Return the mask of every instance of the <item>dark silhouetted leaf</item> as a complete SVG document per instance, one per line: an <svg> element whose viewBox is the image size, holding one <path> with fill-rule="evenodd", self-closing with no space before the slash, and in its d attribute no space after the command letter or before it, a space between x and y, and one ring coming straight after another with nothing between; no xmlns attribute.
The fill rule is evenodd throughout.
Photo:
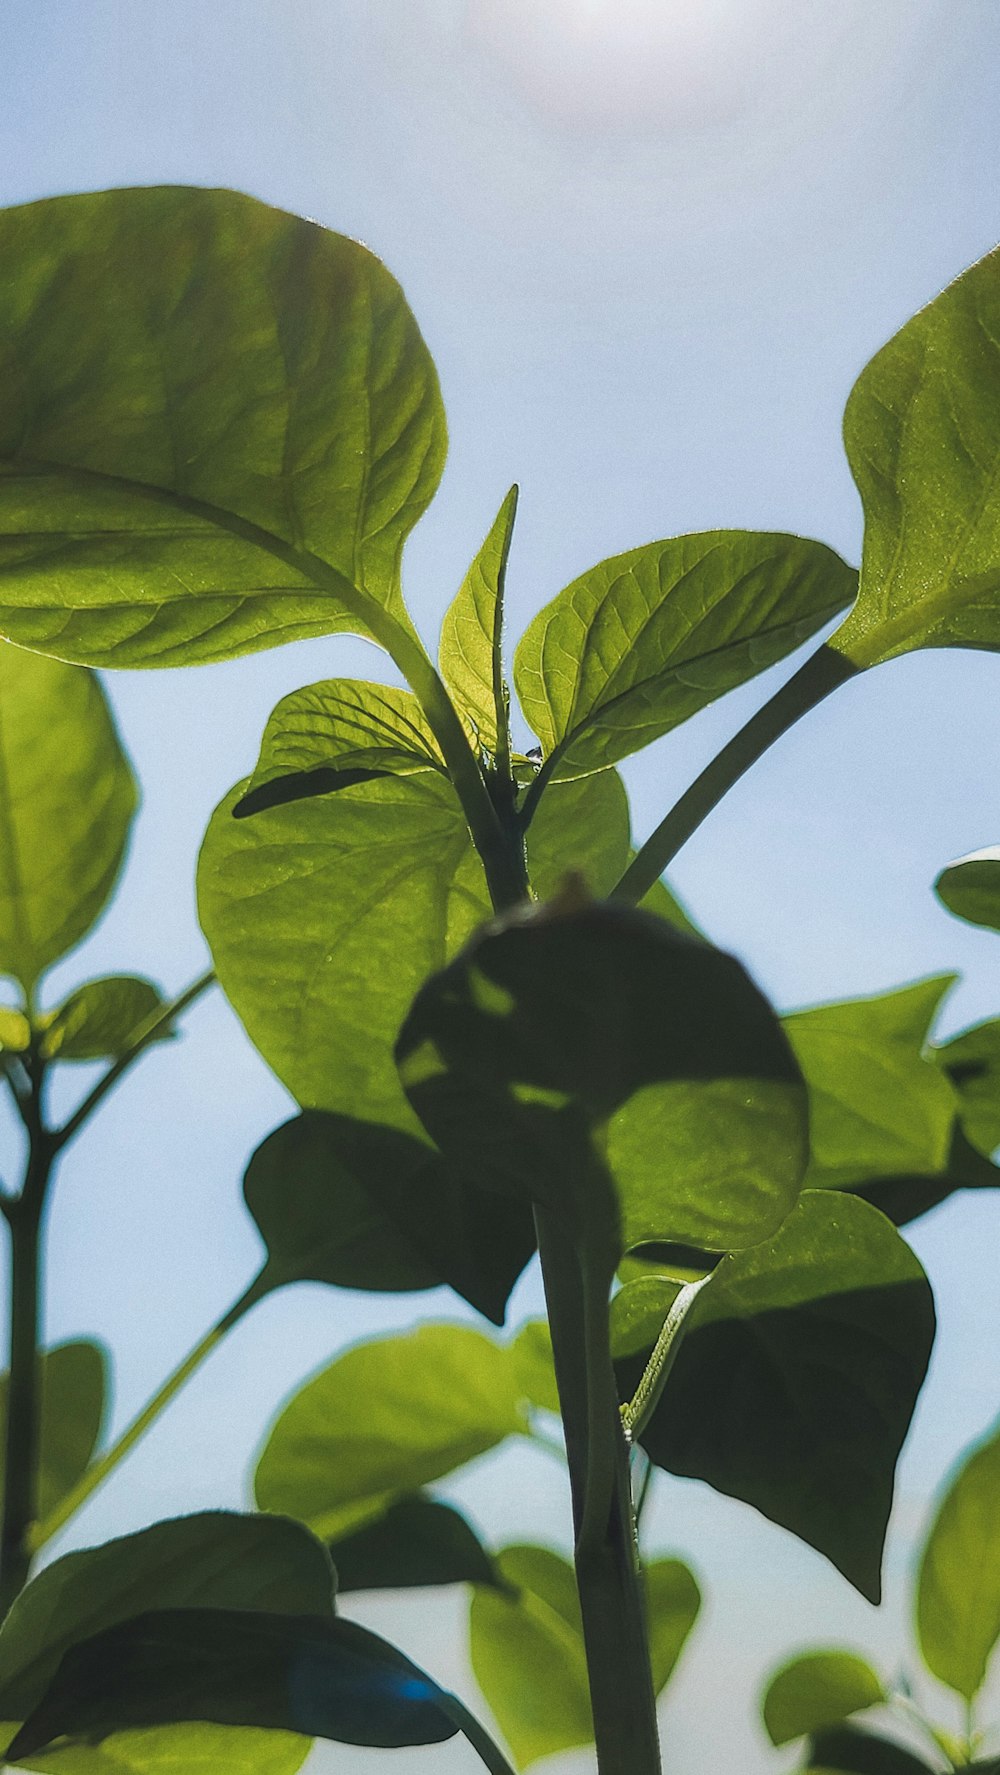
<svg viewBox="0 0 1000 1775"><path fill-rule="evenodd" d="M1000 848L991 847L970 854L949 865L937 878L934 889L948 911L969 922L993 930L1000 930Z"/></svg>
<svg viewBox="0 0 1000 1775"><path fill-rule="evenodd" d="M839 1725L816 1735L809 1744L803 1775L933 1775L934 1768L911 1751L893 1741L854 1726Z"/></svg>
<svg viewBox="0 0 1000 1775"><path fill-rule="evenodd" d="M339 1592L374 1589L393 1589L466 1583L502 1586L493 1559L464 1517L453 1507L421 1494L400 1498L381 1518L330 1544L330 1552L336 1566Z"/></svg>

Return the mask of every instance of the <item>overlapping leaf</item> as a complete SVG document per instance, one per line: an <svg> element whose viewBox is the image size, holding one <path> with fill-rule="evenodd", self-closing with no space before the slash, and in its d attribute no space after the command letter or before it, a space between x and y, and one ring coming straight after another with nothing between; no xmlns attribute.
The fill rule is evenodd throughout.
<svg viewBox="0 0 1000 1775"><path fill-rule="evenodd" d="M962 646L991 649L1000 648L1000 417L1000 252L993 252L965 273L903 327L864 369L849 397L844 420L845 446L866 514L858 603L828 644L862 668L921 647Z"/></svg>
<svg viewBox="0 0 1000 1775"><path fill-rule="evenodd" d="M762 1704L764 1723L773 1744L778 1747L798 1737L813 1735L887 1699L885 1686L870 1665L856 1654L835 1649L802 1654L781 1668L770 1681Z"/></svg>
<svg viewBox="0 0 1000 1775"><path fill-rule="evenodd" d="M810 1742L803 1769L803 1775L934 1775L935 1767L904 1746L854 1725L846 1724L832 1727L816 1735Z"/></svg>
<svg viewBox="0 0 1000 1775"><path fill-rule="evenodd" d="M504 581L517 504L518 488L512 487L505 499L496 519L445 616L442 628L439 661L441 674L476 746L490 755L496 755L501 734L507 746L507 698L501 657Z"/></svg>
<svg viewBox="0 0 1000 1775"><path fill-rule="evenodd" d="M408 1588L462 1583L504 1587L493 1558L463 1515L450 1505L417 1492L392 1504L380 1518L331 1543L330 1551L336 1565L339 1593L357 1590Z"/></svg>
<svg viewBox="0 0 1000 1775"><path fill-rule="evenodd" d="M996 1429L965 1458L946 1489L923 1552L917 1586L917 1626L923 1658L933 1674L970 1702L983 1685L989 1660L1000 1634L1000 1433Z"/></svg>
<svg viewBox="0 0 1000 1775"><path fill-rule="evenodd" d="M81 940L103 910L119 872L136 803L136 788L99 681L89 672L0 643L0 973L12 975L30 992L40 975Z"/></svg>
<svg viewBox="0 0 1000 1775"><path fill-rule="evenodd" d="M84 1061L116 1057L125 1051L146 1022L164 1009L164 1001L157 987L144 977L118 975L89 981L74 990L58 1009L43 1019L42 1052L48 1057ZM155 1039L168 1040L173 1032L166 1026Z"/></svg>
<svg viewBox="0 0 1000 1775"><path fill-rule="evenodd" d="M824 545L789 536L721 531L663 540L602 562L564 589L530 624L515 655L515 683L525 716L541 743L548 773L571 778L612 765L665 733L723 694L787 655L852 600L857 575Z"/></svg>
<svg viewBox="0 0 1000 1775"><path fill-rule="evenodd" d="M263 735L259 760L245 792L233 811L241 818L286 802L332 792L382 775L407 775L444 766L440 751L416 698L408 692L378 684L344 679L316 683L284 697L271 714Z"/></svg>
<svg viewBox="0 0 1000 1775"><path fill-rule="evenodd" d="M937 1048L933 1056L947 1077L957 1097L962 1128L975 1149L989 1159L1000 1144L1000 1020L990 1020L963 1032Z"/></svg>
<svg viewBox="0 0 1000 1775"><path fill-rule="evenodd" d="M775 1236L750 1250L725 1256L691 1308L686 1333L661 1401L640 1438L653 1460L673 1472L706 1480L718 1489L753 1505L826 1555L870 1601L879 1598L881 1553L892 1497L895 1466L926 1369L934 1332L933 1299L920 1264L894 1228L868 1204L851 1196L808 1190ZM653 1277L627 1284L612 1304L616 1348L621 1357L650 1350L680 1284ZM640 1378L642 1362L623 1364L622 1381L626 1397Z"/></svg>
<svg viewBox="0 0 1000 1775"><path fill-rule="evenodd" d="M42 1518L55 1508L85 1471L100 1438L106 1408L107 1358L104 1349L92 1341L78 1340L56 1345L42 1352L38 1358L40 1381L40 1435L37 1477L37 1511ZM9 1375L0 1374L0 1496L4 1482L6 1416Z"/></svg>
<svg viewBox="0 0 1000 1775"><path fill-rule="evenodd" d="M403 619L398 569L404 539L436 490L445 452L444 420L434 367L397 284L364 247L246 196L224 191L162 186L55 198L0 213L0 249L6 269L0 308L0 634L83 663L124 666L193 664L334 630L381 631L387 613Z"/></svg>
<svg viewBox="0 0 1000 1775"><path fill-rule="evenodd" d="M957 860L941 872L935 883L935 891L948 910L968 922L994 930L1000 930L1000 848L988 847Z"/></svg>

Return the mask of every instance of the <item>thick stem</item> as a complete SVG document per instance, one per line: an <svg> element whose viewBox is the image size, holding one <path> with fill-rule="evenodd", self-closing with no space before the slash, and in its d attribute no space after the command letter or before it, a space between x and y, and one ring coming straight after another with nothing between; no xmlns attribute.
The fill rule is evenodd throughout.
<svg viewBox="0 0 1000 1775"><path fill-rule="evenodd" d="M39 1102L41 1078L33 1080L32 1114L29 1120L29 1153L22 1194L3 1206L10 1233L10 1322L3 1510L0 1525L0 1617L5 1615L28 1580L32 1554L30 1534L36 1516L41 1412L40 1311L43 1233L46 1193L55 1155L41 1124Z"/></svg>
<svg viewBox="0 0 1000 1775"><path fill-rule="evenodd" d="M612 896L637 904L649 892L674 857L727 792L783 733L841 684L856 675L858 668L831 647L823 644L721 750L650 835L612 891Z"/></svg>
<svg viewBox="0 0 1000 1775"><path fill-rule="evenodd" d="M644 1606L630 1488L628 1451L610 1383L607 1390L608 1408L600 1422L591 1423L588 1402L601 1392L588 1382L583 1281L572 1243L551 1211L538 1206L535 1217L566 1441L577 1540L576 1571L582 1616L600 1775L658 1775L661 1767ZM607 1521L601 1534L580 1539L584 1518L590 1443L593 1437L605 1437L615 1478Z"/></svg>

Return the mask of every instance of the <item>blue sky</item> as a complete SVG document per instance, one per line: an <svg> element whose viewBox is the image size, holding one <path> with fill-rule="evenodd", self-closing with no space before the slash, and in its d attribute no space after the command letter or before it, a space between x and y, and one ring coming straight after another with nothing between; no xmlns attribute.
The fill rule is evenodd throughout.
<svg viewBox="0 0 1000 1775"><path fill-rule="evenodd" d="M512 635L563 583L600 558L652 538L718 526L785 529L824 539L857 560L861 517L839 441L843 402L862 364L915 309L1000 238L1000 14L993 0L741 0L406 0L217 0L211 9L188 0L7 0L0 18L0 202L130 182L235 185L365 240L401 279L440 367L452 445L441 493L408 547L405 584L429 636L512 479L523 489L509 578ZM712 936L737 949L782 1007L877 989L954 966L965 976L944 1012L946 1030L1000 1010L1000 941L949 920L929 886L949 858L1000 839L1000 659L944 652L895 663L851 684L787 738L728 799L679 858L674 880ZM252 1146L290 1107L218 998L196 1010L185 1041L147 1059L65 1167L52 1217L49 1338L96 1331L115 1351L117 1420L124 1419L240 1288L257 1262L256 1238L238 1206L238 1178ZM936 1287L943 1326L933 1372L905 1462L888 1604L876 1617L816 1557L702 1487L662 1482L655 1540L692 1558L711 1601L665 1718L673 1770L774 1768L751 1721L752 1689L769 1662L803 1638L854 1637L899 1658L911 1533L944 1467L997 1413L994 1252L1000 1201L950 1204L915 1234ZM287 689L331 673L380 676L385 663L360 641L312 642L215 669L115 676L108 686L146 791L127 879L113 912L51 988L106 968L137 968L179 988L204 962L191 891L197 843L215 801L250 766L268 710ZM73 1530L82 1542L203 1503L236 1503L264 1420L297 1381L353 1336L459 1308L445 1297L390 1302L301 1287L269 1302L239 1332ZM491 1535L565 1538L564 1503L555 1473L527 1454L480 1466L457 1488ZM763 695L760 683L701 716L627 769L637 832L644 831ZM363 1605L368 1618L445 1676L464 1685L460 1602ZM464 1768L460 1750L396 1754L399 1773ZM374 1753L348 1751L326 1758L337 1770L375 1770ZM522 1316L538 1308L532 1279L515 1303ZM587 1757L569 1756L552 1775L588 1768Z"/></svg>

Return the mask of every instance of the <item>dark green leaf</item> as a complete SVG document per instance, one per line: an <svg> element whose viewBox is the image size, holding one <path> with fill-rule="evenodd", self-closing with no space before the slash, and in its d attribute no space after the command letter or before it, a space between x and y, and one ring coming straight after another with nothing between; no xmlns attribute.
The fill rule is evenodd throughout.
<svg viewBox="0 0 1000 1775"><path fill-rule="evenodd" d="M320 1112L306 1112L275 1130L254 1153L244 1179L244 1196L269 1252L261 1286L274 1288L304 1279L350 1288L387 1291L421 1289L448 1283L495 1323L502 1323L511 1288L535 1248L531 1215L456 1178L423 1142L397 1130Z"/></svg>
<svg viewBox="0 0 1000 1775"><path fill-rule="evenodd" d="M923 1552L917 1586L917 1628L924 1661L936 1677L971 1702L984 1682L988 1661L1000 1635L1000 1431L995 1430L968 1454L948 1483Z"/></svg>
<svg viewBox="0 0 1000 1775"><path fill-rule="evenodd" d="M474 1593L470 1611L470 1659L476 1679L520 1770L541 1758L593 1741L593 1725L579 1605L572 1567L557 1554L539 1546L512 1546L497 1554L497 1565L504 1580L518 1592L512 1596L481 1588Z"/></svg>
<svg viewBox="0 0 1000 1775"><path fill-rule="evenodd" d="M1000 256L995 251L965 273L903 327L863 370L848 400L844 422L845 449L864 505L865 529L859 596L855 608L828 644L864 668L921 647L962 646L991 649L1000 646L1000 498L996 489L1000 454Z"/></svg>
<svg viewBox="0 0 1000 1775"><path fill-rule="evenodd" d="M41 1393L41 1414L37 1509L42 1519L55 1508L83 1474L98 1443L105 1414L107 1357L103 1348L94 1342L80 1340L61 1344L44 1351L39 1358ZM0 1496L4 1481L5 1436L9 1374L0 1374Z"/></svg>
<svg viewBox="0 0 1000 1775"><path fill-rule="evenodd" d="M86 671L0 643L0 974L11 974L30 992L41 974L79 942L102 912L119 872L137 799L135 784L99 681ZM3 506L3 478L0 472L0 514Z"/></svg>
<svg viewBox="0 0 1000 1775"><path fill-rule="evenodd" d="M45 1017L42 1050L46 1056L69 1060L89 1061L116 1057L125 1051L143 1024L164 1009L165 1002L156 986L145 978L130 976L112 976L87 982L72 993L57 1010ZM156 1040L168 1040L174 1031L165 1027Z"/></svg>
<svg viewBox="0 0 1000 1775"><path fill-rule="evenodd" d="M963 1032L933 1051L933 1057L948 1078L958 1099L960 1120L965 1134L980 1155L990 1158L1000 1144L1000 1018L983 1023Z"/></svg>
<svg viewBox="0 0 1000 1775"><path fill-rule="evenodd" d="M427 1324L404 1336L378 1339L353 1348L308 1382L281 1412L270 1433L257 1468L255 1488L258 1507L300 1518L325 1539L334 1539L378 1517L399 1498L447 1474L526 1428L516 1376L506 1352L476 1331L464 1326Z"/></svg>
<svg viewBox="0 0 1000 1775"><path fill-rule="evenodd" d="M885 1687L875 1672L865 1660L852 1653L839 1650L824 1650L801 1655L782 1667L770 1681L761 1706L764 1723L773 1744L778 1747L798 1737L815 1734L827 1727L838 1724L854 1713L884 1702L887 1698Z"/></svg>
<svg viewBox="0 0 1000 1775"><path fill-rule="evenodd" d="M326 1550L298 1523L218 1512L208 1512L165 1522L81 1552L69 1554L45 1568L20 1595L0 1629L0 1717L22 1719L39 1704L66 1649L130 1618L137 1609L235 1609L318 1614L333 1612L334 1573Z"/></svg>
<svg viewBox="0 0 1000 1775"><path fill-rule="evenodd" d="M1000 848L994 847L984 849L957 860L940 873L935 883L935 891L947 910L968 922L994 930L1000 930Z"/></svg>
<svg viewBox="0 0 1000 1775"><path fill-rule="evenodd" d="M492 756L498 751L498 726L507 720L501 656L504 581L519 492L512 486L489 533L443 620L439 662L441 674L476 746Z"/></svg>
<svg viewBox="0 0 1000 1775"><path fill-rule="evenodd" d="M803 1775L934 1775L934 1767L901 1745L855 1726L839 1725L816 1735L810 1742Z"/></svg>
<svg viewBox="0 0 1000 1775"><path fill-rule="evenodd" d="M293 800L331 792L384 775L407 775L443 766L440 751L416 698L408 692L378 684L342 679L313 684L286 696L272 712L263 736L260 755L246 793L233 810L239 818Z"/></svg>
<svg viewBox="0 0 1000 1775"><path fill-rule="evenodd" d="M495 1586L499 1583L493 1559L463 1516L454 1508L420 1493L393 1503L381 1518L332 1543L329 1549L337 1570L339 1592L375 1589L394 1589L467 1583Z"/></svg>
<svg viewBox="0 0 1000 1775"><path fill-rule="evenodd" d="M850 601L857 585L855 572L824 545L789 536L719 531L656 542L601 563L564 589L531 623L516 651L515 682L525 716L541 743L547 766L556 776L573 777L610 766L659 737L720 696L790 653Z"/></svg>
<svg viewBox="0 0 1000 1775"><path fill-rule="evenodd" d="M551 1202L600 1241L613 1269L624 1248L650 1239L667 1238L722 1249L753 1243L778 1226L796 1199L805 1160L804 1096L795 1062L770 1008L735 958L684 937L657 917L615 904L576 904L570 899L493 923L420 992L404 1025L397 1048L402 1077L414 1107L445 1154L502 1193Z"/></svg>
<svg viewBox="0 0 1000 1775"><path fill-rule="evenodd" d="M748 1503L822 1552L871 1601L879 1598L881 1553L892 1496L895 1465L926 1370L934 1331L933 1298L919 1262L890 1224L869 1205L852 1196L808 1190L776 1235L756 1248L723 1258L691 1308L683 1342L661 1400L640 1438L653 1460L671 1472L699 1478ZM621 1355L651 1348L679 1284L653 1277L626 1285L611 1306L616 1348ZM641 1361L622 1364L623 1397L628 1397L639 1380Z"/></svg>
<svg viewBox="0 0 1000 1775"><path fill-rule="evenodd" d="M74 1646L66 1653L48 1690L7 1750L7 1761L22 1761L60 1737L97 1740L124 1728L205 1720L223 1725L256 1727L379 1747L441 1742L455 1735L458 1728L437 1685L393 1647L354 1623L323 1615L296 1615L212 1608L163 1610L132 1617Z"/></svg>
<svg viewBox="0 0 1000 1775"><path fill-rule="evenodd" d="M0 633L90 665L192 665L299 638L349 629L369 635L403 614L398 571L404 539L435 492L445 453L444 419L433 365L397 284L365 248L246 196L219 190L161 187L56 198L0 213L0 251L6 270L0 309L0 533L4 577Z"/></svg>

